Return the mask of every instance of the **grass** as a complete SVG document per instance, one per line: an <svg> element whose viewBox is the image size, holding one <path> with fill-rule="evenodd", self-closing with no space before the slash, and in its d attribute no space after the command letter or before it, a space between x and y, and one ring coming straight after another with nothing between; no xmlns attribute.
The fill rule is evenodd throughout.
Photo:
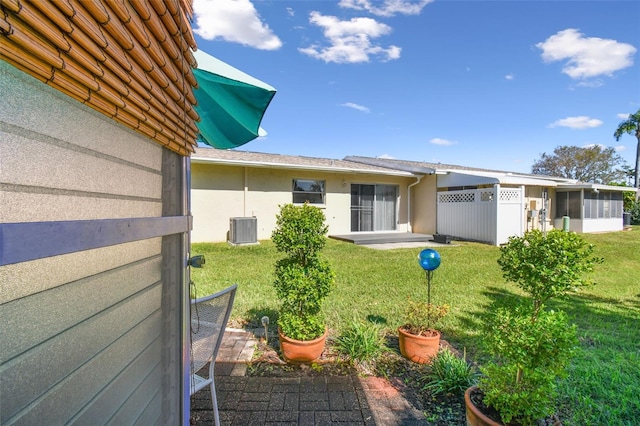
<svg viewBox="0 0 640 426"><path fill-rule="evenodd" d="M596 267L594 278L597 284L554 304L567 312L571 320L578 325L580 348L570 367L570 377L561 384L561 399L559 403L563 422L567 425L599 424L616 425L632 425L640 418L640 272L640 227L635 227L633 231L602 234L584 235L585 239L596 246L596 254L606 260ZM354 320L376 323L387 333L392 334L404 321L404 308L409 297L426 299L426 278L416 259L421 249L374 250L330 239L323 255L331 262L336 274L336 285L325 304L325 313L331 334L335 337L347 330ZM440 325L444 338L458 348L466 347L468 359L482 363L484 355L481 350L479 331L490 306L521 297L520 291L512 284L504 281L496 261L499 255L498 248L481 244L463 243L457 246L438 248L443 262L434 275L431 294L433 303L450 305L451 310ZM210 294L233 283L239 284L232 317L237 324L249 324L257 328L263 315L269 316L273 325L277 317L278 303L272 285L274 264L280 257L271 241L262 241L259 246L233 247L226 244L193 244L192 253L206 255L207 263L203 269L191 271L198 295Z"/></svg>

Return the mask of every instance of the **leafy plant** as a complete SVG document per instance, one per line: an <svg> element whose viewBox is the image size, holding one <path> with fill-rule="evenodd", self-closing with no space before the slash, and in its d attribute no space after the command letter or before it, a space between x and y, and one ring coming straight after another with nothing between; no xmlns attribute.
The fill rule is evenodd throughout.
<svg viewBox="0 0 640 426"><path fill-rule="evenodd" d="M372 324L363 323L358 321L352 321L347 328L336 340L337 346L339 351L349 356L353 363L367 362L374 360L383 353L385 346L385 339L379 328Z"/></svg>
<svg viewBox="0 0 640 426"><path fill-rule="evenodd" d="M497 410L505 424L515 420L524 425L534 424L537 420L553 413L557 396L555 383L557 378L566 377L566 368L574 353L577 342L575 326L570 326L566 314L560 311L539 311L536 320L532 321L532 308L520 306L513 309L498 309L492 321L488 324L485 344L495 360L480 368L484 376L480 380L480 386L484 393L484 402Z"/></svg>
<svg viewBox="0 0 640 426"><path fill-rule="evenodd" d="M634 225L640 225L640 200L635 200L631 205L629 212L631 215L631 224Z"/></svg>
<svg viewBox="0 0 640 426"><path fill-rule="evenodd" d="M324 223L325 219L324 213L317 207L306 204L299 206L288 204L281 207L272 236L278 252L285 253L288 257L276 261L274 286L281 303L278 324L283 334L295 340L312 340L322 335L325 330L325 322L321 311L322 303L332 289L334 278L334 274L329 263L320 257L320 252L326 243L327 227Z"/></svg>
<svg viewBox="0 0 640 426"><path fill-rule="evenodd" d="M463 394L465 390L476 383L478 375L474 367L466 362L466 354L461 358L458 357L447 348L443 348L438 353L431 361L430 370L426 375L427 383L423 388L429 390L433 395L444 394L452 394L459 395Z"/></svg>
<svg viewBox="0 0 640 426"><path fill-rule="evenodd" d="M539 230L528 231L521 237L510 237L507 244L500 248L500 257L498 261L505 279L513 282L532 297L534 310L532 314L534 318L545 303L553 297L560 297L577 288L593 285L592 281L584 277L584 274L592 272L595 264L601 263L603 259L593 256L594 246L586 243L579 234L554 229L545 234Z"/></svg>
<svg viewBox="0 0 640 426"><path fill-rule="evenodd" d="M430 335L430 331L434 330L436 325L449 311L449 306L445 304L443 305L437 305L425 302L409 300L407 303L406 314L406 323L403 327L404 330L411 334L418 335Z"/></svg>
<svg viewBox="0 0 640 426"><path fill-rule="evenodd" d="M593 255L593 246L586 243L579 235L552 229L546 236L541 231L530 231L521 237L511 237L506 245L501 247L498 261L505 279L515 282L519 287L530 295L532 302L526 306L512 305L506 308L497 308L492 319L487 325L485 344L494 360L480 369L485 376L480 379L479 386L484 395L484 402L497 410L505 424L514 421L524 425L535 424L539 419L552 414L555 406L557 378L565 377L567 366L573 355L577 342L575 326L570 325L566 314L560 311L544 310L545 302L555 297L565 296L570 290L594 284L583 275L592 271L595 264L603 261Z"/></svg>

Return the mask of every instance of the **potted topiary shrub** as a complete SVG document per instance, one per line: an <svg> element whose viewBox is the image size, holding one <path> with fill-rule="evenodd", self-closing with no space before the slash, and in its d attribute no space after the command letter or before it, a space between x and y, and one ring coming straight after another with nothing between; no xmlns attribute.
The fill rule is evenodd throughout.
<svg viewBox="0 0 640 426"><path fill-rule="evenodd" d="M280 343L283 356L288 361L308 362L318 358L323 351L327 330L321 309L322 303L329 293L334 283L334 274L329 263L321 257L320 253L326 244L326 235L329 228L324 224L325 218L324 213L318 208L305 203L304 205L287 204L280 207L272 237L278 251L288 256L277 261L275 267L275 277L274 286L281 303L278 320Z"/></svg>
<svg viewBox="0 0 640 426"><path fill-rule="evenodd" d="M418 259L421 266L426 272L427 284L427 301L415 301L409 298L406 309L406 323L398 328L400 353L405 357L417 363L429 363L434 356L438 353L441 334L436 328L437 323L449 312L449 305L437 305L431 303L431 281L434 271L439 267L441 260L439 253L431 249L425 249L420 252Z"/></svg>
<svg viewBox="0 0 640 426"><path fill-rule="evenodd" d="M537 230L526 232L523 237L511 237L506 245L500 248L499 264L506 280L514 282L531 297L526 304L514 304L496 309L487 325L484 343L493 360L480 368L482 375L477 386L466 390L467 424L480 425L510 424L533 425L555 413L556 383L558 379L566 376L566 368L572 357L577 343L575 326L569 324L567 315L562 311L547 309L545 304L554 297L560 297L575 289L594 284L583 275L592 272L594 265L603 261L593 255L593 246L586 243L578 234L554 230L545 234Z"/></svg>

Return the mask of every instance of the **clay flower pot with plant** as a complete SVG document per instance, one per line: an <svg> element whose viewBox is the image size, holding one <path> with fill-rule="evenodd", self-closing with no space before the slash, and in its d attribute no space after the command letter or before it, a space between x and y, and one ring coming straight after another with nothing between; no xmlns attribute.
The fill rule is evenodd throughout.
<svg viewBox="0 0 640 426"><path fill-rule="evenodd" d="M280 343L284 358L290 361L308 362L317 359L322 353L327 332L321 305L332 288L334 281L334 274L329 263L321 257L320 253L326 244L326 235L329 228L324 224L325 218L324 213L319 208L306 204L299 206L288 204L281 206L280 212L276 217L276 227L271 235L278 251L288 256L276 262L274 287L281 302L278 320Z"/></svg>
<svg viewBox="0 0 640 426"><path fill-rule="evenodd" d="M499 424L533 425L554 415L557 393L556 386L557 380L567 376L566 369L574 353L577 343L575 326L570 324L567 315L563 312L546 308L545 304L553 298L566 295L570 291L593 283L582 276L592 271L595 264L603 260L593 256L593 246L586 244L579 235L554 229L546 234L536 230L525 233L523 237L511 237L506 245L500 248L499 264L506 280L514 282L531 297L525 304L515 303L497 308L487 326L484 343L493 360L480 368L482 376L477 387L469 388L465 394L465 401L467 408L467 421L468 425Z"/></svg>
<svg viewBox="0 0 640 426"><path fill-rule="evenodd" d="M435 250L427 249L421 251L418 257L420 264L426 272L427 280L427 302L408 300L406 311L406 323L398 329L400 351L403 356L417 363L429 363L434 356L438 353L441 334L436 328L437 323L448 313L449 309L448 305L437 305L431 303L431 281L434 270L438 268L441 262L440 255Z"/></svg>

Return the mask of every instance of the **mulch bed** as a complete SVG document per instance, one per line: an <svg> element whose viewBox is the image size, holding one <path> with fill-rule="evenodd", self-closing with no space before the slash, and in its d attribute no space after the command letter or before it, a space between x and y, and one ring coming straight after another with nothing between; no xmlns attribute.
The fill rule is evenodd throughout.
<svg viewBox="0 0 640 426"><path fill-rule="evenodd" d="M248 368L247 375L251 376L274 377L291 377L328 375L339 376L356 374L366 376L370 375L387 378L391 383L399 381L412 393L407 399L418 409L425 413L425 425L442 426L461 426L466 425L464 395L431 395L429 391L423 389L425 382L424 378L428 368L427 366L411 362L400 355L399 350L397 336L389 337L387 343L389 350L379 359L375 365L361 365L355 366L349 363L347 359L336 352L330 339L327 343L325 351L316 362L309 364L294 364L283 362L279 350L278 336L270 336L267 343L263 338L259 341L254 359ZM452 351L457 352L447 341L441 339L441 345L449 347Z"/></svg>

